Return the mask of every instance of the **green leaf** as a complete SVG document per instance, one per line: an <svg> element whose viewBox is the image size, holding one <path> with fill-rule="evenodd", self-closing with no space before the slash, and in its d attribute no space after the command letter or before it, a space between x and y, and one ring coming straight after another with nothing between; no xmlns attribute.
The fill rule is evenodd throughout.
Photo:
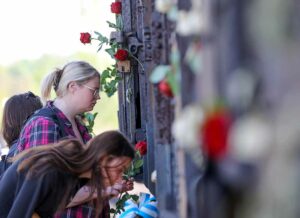
<svg viewBox="0 0 300 218"><path fill-rule="evenodd" d="M167 65L160 65L156 67L152 72L149 79L150 81L150 82L154 83L158 83L163 80L166 76L167 74L171 72L171 66Z"/></svg>
<svg viewBox="0 0 300 218"><path fill-rule="evenodd" d="M117 15L116 20L116 25L119 30L122 31L123 27L123 23L122 18L121 16Z"/></svg>
<svg viewBox="0 0 300 218"><path fill-rule="evenodd" d="M112 208L110 208L110 213L116 213L116 210Z"/></svg>
<svg viewBox="0 0 300 218"><path fill-rule="evenodd" d="M96 31L93 32L97 35L98 35L97 39L101 42L107 44L108 44L109 41L107 37L104 36L100 33Z"/></svg>
<svg viewBox="0 0 300 218"><path fill-rule="evenodd" d="M88 123L86 126L88 130L89 133L94 134L93 132L94 122L95 119L98 114L97 112L93 114L88 112L86 113L84 113L84 117Z"/></svg>
<svg viewBox="0 0 300 218"><path fill-rule="evenodd" d="M90 121L90 126L93 127L94 125L94 121Z"/></svg>
<svg viewBox="0 0 300 218"><path fill-rule="evenodd" d="M140 150L136 150L135 154L136 158L140 159L142 157L139 151Z"/></svg>
<svg viewBox="0 0 300 218"><path fill-rule="evenodd" d="M104 50L112 57L113 59L114 57L115 52L113 48L109 48Z"/></svg>
<svg viewBox="0 0 300 218"><path fill-rule="evenodd" d="M118 81L114 80L111 80L109 84L111 85L109 86L115 87L116 85L117 83L118 85Z"/></svg>
<svg viewBox="0 0 300 218"><path fill-rule="evenodd" d="M114 93L118 90L114 89L109 89L109 91L108 89L106 93L108 97L110 97L114 95Z"/></svg>
<svg viewBox="0 0 300 218"><path fill-rule="evenodd" d="M168 75L167 73L167 81L169 84L171 88L173 93L175 94L173 95L178 95L179 93L179 85L177 80L176 79L175 75L173 73L169 73Z"/></svg>
<svg viewBox="0 0 300 218"><path fill-rule="evenodd" d="M134 168L137 169L143 166L143 160L141 159L137 160L134 162Z"/></svg>
<svg viewBox="0 0 300 218"><path fill-rule="evenodd" d="M137 195L131 195L131 198L136 202L138 202L139 198L139 196Z"/></svg>
<svg viewBox="0 0 300 218"><path fill-rule="evenodd" d="M105 21L109 24L109 27L119 30L118 26L115 24L109 21Z"/></svg>
<svg viewBox="0 0 300 218"><path fill-rule="evenodd" d="M93 119L93 114L89 113L85 113L85 117L88 121Z"/></svg>
<svg viewBox="0 0 300 218"><path fill-rule="evenodd" d="M119 82L119 81L123 80L122 79L121 75L117 75L115 78L115 80Z"/></svg>
<svg viewBox="0 0 300 218"><path fill-rule="evenodd" d="M110 73L108 69L107 69L103 71L101 75L102 79L105 78L105 79L110 77Z"/></svg>
<svg viewBox="0 0 300 218"><path fill-rule="evenodd" d="M120 48L119 44L117 43L113 43L110 45L111 49L113 49L115 53L119 47Z"/></svg>
<svg viewBox="0 0 300 218"><path fill-rule="evenodd" d="M116 76L117 72L116 68L113 68L112 72L111 70L111 76Z"/></svg>
<svg viewBox="0 0 300 218"><path fill-rule="evenodd" d="M96 117L97 117L98 113L99 112L96 112L92 115L94 116L94 121Z"/></svg>

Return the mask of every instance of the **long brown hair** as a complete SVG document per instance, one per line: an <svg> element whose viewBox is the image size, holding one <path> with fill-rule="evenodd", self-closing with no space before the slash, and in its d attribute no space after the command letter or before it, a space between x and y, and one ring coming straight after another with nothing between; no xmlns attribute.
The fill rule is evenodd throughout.
<svg viewBox="0 0 300 218"><path fill-rule="evenodd" d="M90 198L96 190L98 194L97 197L96 214L99 214L102 209L103 201L102 191L104 187L103 184L103 176L100 167L100 161L104 156L127 157L134 158L134 149L124 135L118 131L113 130L104 132L96 136L89 142L87 146L81 144L78 140L72 139L64 140L56 144L36 147L24 151L14 158L16 159L24 158L18 166L18 171L27 170L27 177L39 176L45 174L51 170L55 169L71 175L66 182L67 184L68 190L63 190L65 194L60 204L59 209L64 209L69 199L72 189L78 182L78 176L87 171L92 170L92 175L89 182L90 190Z"/></svg>
<svg viewBox="0 0 300 218"><path fill-rule="evenodd" d="M42 107L42 103L39 97L35 95L31 92L26 92L26 93L15 95L9 98L6 102L4 108L2 120L2 124L1 131L4 139L9 148L15 140L18 139L23 125L28 117L34 113L34 112Z"/></svg>

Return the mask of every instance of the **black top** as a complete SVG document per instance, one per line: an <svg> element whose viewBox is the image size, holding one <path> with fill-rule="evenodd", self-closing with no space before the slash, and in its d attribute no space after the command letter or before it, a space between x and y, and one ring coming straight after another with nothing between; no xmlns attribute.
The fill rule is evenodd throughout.
<svg viewBox="0 0 300 218"><path fill-rule="evenodd" d="M13 157L14 157L17 152L17 140L14 140L12 143L12 144L9 149L8 154L6 155L1 156L0 167L0 181L4 173L9 167L12 164L9 159Z"/></svg>
<svg viewBox="0 0 300 218"><path fill-rule="evenodd" d="M20 173L16 171L20 161L16 161L5 173L0 182L0 218L31 218L33 213L36 212L40 217L45 218L52 217L56 211L64 195L64 190L66 190L66 178L71 177L76 178L69 174L64 173L54 169L50 172L46 174L28 179L26 177L26 171Z"/></svg>

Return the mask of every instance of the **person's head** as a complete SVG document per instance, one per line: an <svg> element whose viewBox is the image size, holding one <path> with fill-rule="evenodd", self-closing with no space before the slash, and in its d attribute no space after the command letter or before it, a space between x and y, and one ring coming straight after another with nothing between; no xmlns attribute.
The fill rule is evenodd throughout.
<svg viewBox="0 0 300 218"><path fill-rule="evenodd" d="M42 104L40 98L31 92L26 92L26 93L15 95L9 98L6 102L4 108L2 120L2 124L1 131L4 139L9 147L11 146L12 142L16 140L19 136L23 125L29 116L42 107Z"/></svg>
<svg viewBox="0 0 300 218"><path fill-rule="evenodd" d="M101 209L101 207L103 200L102 192L107 186L111 186L120 179L133 158L135 153L133 147L122 133L113 130L104 132L92 138L88 145L84 145L77 140L73 139L64 140L56 144L52 145L39 146L20 153L15 159L19 159L25 156L27 157L19 164L18 170L28 169L27 176L39 175L44 174L50 171L54 168L58 169L63 172L73 175L69 178L68 187L74 187L79 177L82 177L83 174L87 174L89 179L89 185L91 188L91 195L96 190L98 194L97 200L98 206L96 207ZM66 205L71 189L69 190L64 190L66 195L61 204L61 208Z"/></svg>
<svg viewBox="0 0 300 218"><path fill-rule="evenodd" d="M68 101L80 112L84 112L92 110L98 99L100 99L99 91L100 89L100 73L92 66L88 63L83 61L75 61L65 64L60 70L59 68L47 75L44 79L41 86L41 96L44 103L50 98L51 90L53 88L58 98L66 98L68 95Z"/></svg>
<svg viewBox="0 0 300 218"><path fill-rule="evenodd" d="M102 180L104 186L113 186L116 182L121 180L124 172L129 166L135 154L134 149L124 135L117 131L107 131L98 135L91 140L88 145L89 155L91 156L97 153L94 165L91 172L91 177L93 178L97 178L100 173ZM97 183L96 179L93 182Z"/></svg>

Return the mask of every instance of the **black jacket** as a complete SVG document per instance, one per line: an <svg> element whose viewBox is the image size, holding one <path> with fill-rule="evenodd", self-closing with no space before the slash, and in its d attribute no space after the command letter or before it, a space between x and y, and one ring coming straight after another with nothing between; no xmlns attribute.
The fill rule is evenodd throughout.
<svg viewBox="0 0 300 218"><path fill-rule="evenodd" d="M66 190L66 179L71 176L75 179L72 175L64 173L54 169L50 172L41 176L30 178L31 179L26 178L26 171L20 173L16 171L20 161L16 161L5 173L0 182L0 218L31 218L33 213L37 212L41 218L45 218L52 217L59 205L60 201L64 195L64 190Z"/></svg>

